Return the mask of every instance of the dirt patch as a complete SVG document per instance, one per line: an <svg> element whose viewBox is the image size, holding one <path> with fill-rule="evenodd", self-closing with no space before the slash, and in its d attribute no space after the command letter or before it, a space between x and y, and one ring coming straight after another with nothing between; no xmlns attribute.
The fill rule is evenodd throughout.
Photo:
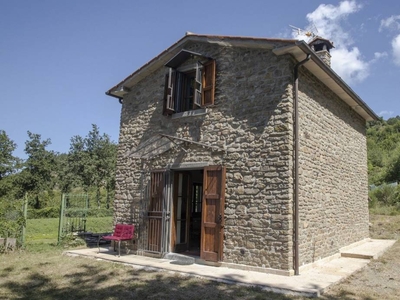
<svg viewBox="0 0 400 300"><path fill-rule="evenodd" d="M400 240L400 216L391 216L371 215L370 220L371 224L370 233L371 238L380 239L397 239L398 241L377 260L372 260L365 268L354 274L341 283L330 288L328 292L324 294L322 298L329 299L400 299Z"/></svg>

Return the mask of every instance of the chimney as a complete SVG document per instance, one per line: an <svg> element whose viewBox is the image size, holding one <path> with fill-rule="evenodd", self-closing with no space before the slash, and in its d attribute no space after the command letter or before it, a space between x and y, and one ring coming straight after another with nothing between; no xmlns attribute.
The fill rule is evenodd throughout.
<svg viewBox="0 0 400 300"><path fill-rule="evenodd" d="M330 50L334 47L332 42L326 39L317 36L311 41L308 44L315 52L318 56L324 63L330 67L331 65L331 59Z"/></svg>

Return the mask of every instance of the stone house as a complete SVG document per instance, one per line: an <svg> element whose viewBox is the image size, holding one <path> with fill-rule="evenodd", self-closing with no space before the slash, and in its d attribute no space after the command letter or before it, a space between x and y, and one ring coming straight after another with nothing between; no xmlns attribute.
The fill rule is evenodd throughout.
<svg viewBox="0 0 400 300"><path fill-rule="evenodd" d="M114 222L136 224L136 253L162 256L168 253L179 253L196 256L201 262L286 275L298 274L301 268L318 260L338 253L339 249L368 237L368 209L366 121L378 119L376 115L360 98L330 67L330 49L334 46L329 41L318 37L309 43L293 40L244 37L202 35L188 34L105 93L118 99L122 105L116 180L116 190Z"/></svg>

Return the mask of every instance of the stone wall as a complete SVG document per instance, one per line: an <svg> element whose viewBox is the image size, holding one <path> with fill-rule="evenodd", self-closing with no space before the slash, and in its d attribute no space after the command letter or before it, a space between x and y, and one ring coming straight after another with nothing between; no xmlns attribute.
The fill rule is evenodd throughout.
<svg viewBox="0 0 400 300"><path fill-rule="evenodd" d="M317 79L311 74L303 69L299 79L300 155L299 167L300 193L299 201L300 209L300 264L306 264L338 252L341 247L368 237L369 221L368 209L366 129L364 120Z"/></svg>
<svg viewBox="0 0 400 300"><path fill-rule="evenodd" d="M290 60L276 56L268 49L249 49L206 44L187 44L184 48L216 59L217 65L215 106L208 108L207 113L203 115L176 119L162 115L165 68L160 69L138 83L124 99L122 110L116 183L115 222L136 222L141 201L141 171L167 167L168 163L203 161L227 166L226 183L224 262L260 267L288 270L292 269L292 169L291 146L292 142L290 89L287 84L292 80ZM163 133L226 148L227 152L215 151L193 145L186 146L187 153L177 147L150 160L141 160L128 155L135 147L158 134Z"/></svg>
<svg viewBox="0 0 400 300"><path fill-rule="evenodd" d="M225 165L227 170L226 185L224 242L223 262L265 268L293 270L293 177L293 141L292 120L293 106L292 75L294 63L289 57L276 57L270 50L233 47L202 43L185 44L184 48L216 59L217 67L215 105L207 109L207 113L196 116L175 118L162 115L164 87L166 68L161 68L139 82L125 98L122 107L116 181L115 222L137 223L143 204L143 180L144 172L164 168L169 164L189 162L207 162L211 165ZM365 129L365 121L311 74L303 70L300 76L300 235L300 263L305 264L338 252L339 248L368 236L367 172ZM161 133L175 136L227 149L224 151L213 150L193 144L183 145L186 151L176 147L149 160L134 158L131 152L138 146Z"/></svg>

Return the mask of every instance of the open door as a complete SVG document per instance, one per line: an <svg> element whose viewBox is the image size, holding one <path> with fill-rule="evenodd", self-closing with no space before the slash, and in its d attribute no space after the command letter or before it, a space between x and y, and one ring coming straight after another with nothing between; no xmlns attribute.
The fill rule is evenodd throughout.
<svg viewBox="0 0 400 300"><path fill-rule="evenodd" d="M224 209L225 195L225 180L226 168L222 166L210 166L204 168L203 183L202 219L201 232L201 246L200 257L205 260L216 262L222 260L223 246Z"/></svg>
<svg viewBox="0 0 400 300"><path fill-rule="evenodd" d="M173 246L173 252L183 252L188 249L189 223L189 218L190 192L191 194L190 187L191 180L188 172L175 172L174 187L174 202L172 235L171 239L172 239L171 243Z"/></svg>

